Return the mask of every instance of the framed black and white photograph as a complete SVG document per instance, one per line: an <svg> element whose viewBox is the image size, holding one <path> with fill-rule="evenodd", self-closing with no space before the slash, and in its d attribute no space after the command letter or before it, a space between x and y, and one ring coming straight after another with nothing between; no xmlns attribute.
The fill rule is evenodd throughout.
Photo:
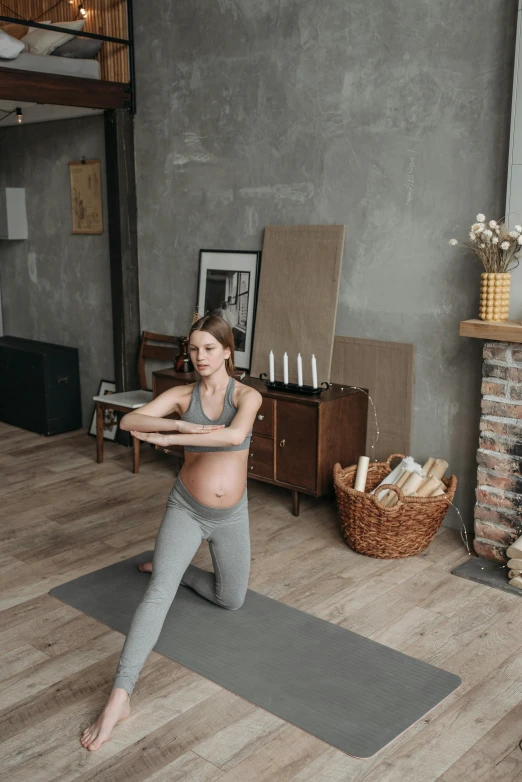
<svg viewBox="0 0 522 782"><path fill-rule="evenodd" d="M243 369L250 369L253 336L254 330L260 255L258 251L200 250L197 311L200 317L210 313L219 315L231 326L234 336L235 367Z"/></svg>
<svg viewBox="0 0 522 782"><path fill-rule="evenodd" d="M103 438L114 442L118 428L117 413L111 408L103 408ZM116 388L114 381L101 380L97 396L107 396L116 392ZM96 404L95 402L91 423L89 430L89 435L96 437Z"/></svg>

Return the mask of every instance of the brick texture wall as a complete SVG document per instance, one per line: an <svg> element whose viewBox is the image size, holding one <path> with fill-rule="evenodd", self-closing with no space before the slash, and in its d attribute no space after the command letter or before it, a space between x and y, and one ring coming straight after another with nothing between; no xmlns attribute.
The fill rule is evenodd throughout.
<svg viewBox="0 0 522 782"><path fill-rule="evenodd" d="M477 554L486 559L501 562L506 562L506 549L522 532L522 343L484 342L483 354L482 409L480 424L480 441L477 456L478 467L477 474L476 502L474 515L475 537L474 546Z"/></svg>

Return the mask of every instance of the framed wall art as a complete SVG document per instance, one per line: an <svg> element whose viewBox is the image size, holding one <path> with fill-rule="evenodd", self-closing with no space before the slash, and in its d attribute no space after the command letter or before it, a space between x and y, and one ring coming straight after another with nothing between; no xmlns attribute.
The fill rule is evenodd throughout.
<svg viewBox="0 0 522 782"><path fill-rule="evenodd" d="M103 230L102 199L101 190L101 169L99 160L83 160L69 162L70 174L72 210L72 234L101 234Z"/></svg>
<svg viewBox="0 0 522 782"><path fill-rule="evenodd" d="M117 412L110 408L103 408L103 438L113 441L115 440L118 426ZM101 380L97 396L105 396L115 393L116 389L116 385L114 381ZM91 422L88 434L96 437L96 404L95 402Z"/></svg>
<svg viewBox="0 0 522 782"><path fill-rule="evenodd" d="M235 367L245 369L250 369L255 320L260 259L261 253L257 251L212 250L200 250L197 311L200 317L210 313L218 315L228 322L232 329L234 336Z"/></svg>

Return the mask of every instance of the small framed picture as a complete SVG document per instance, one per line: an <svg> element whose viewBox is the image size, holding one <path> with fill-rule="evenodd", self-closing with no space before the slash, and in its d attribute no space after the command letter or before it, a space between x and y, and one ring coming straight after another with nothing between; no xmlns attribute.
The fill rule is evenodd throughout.
<svg viewBox="0 0 522 782"><path fill-rule="evenodd" d="M103 408L103 438L114 442L118 428L117 412L110 408ZM113 381L101 380L97 396L107 396L116 392L116 386ZM96 437L96 404L95 402L91 423L88 434Z"/></svg>
<svg viewBox="0 0 522 782"><path fill-rule="evenodd" d="M255 251L200 250L197 311L200 317L210 313L218 315L231 325L234 338L235 367L250 370L253 337L254 333L260 258L261 252Z"/></svg>

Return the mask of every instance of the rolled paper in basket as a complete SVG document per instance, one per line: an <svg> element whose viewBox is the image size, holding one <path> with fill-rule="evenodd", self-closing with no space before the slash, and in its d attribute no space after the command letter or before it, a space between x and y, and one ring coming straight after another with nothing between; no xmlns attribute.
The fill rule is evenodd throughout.
<svg viewBox="0 0 522 782"><path fill-rule="evenodd" d="M522 571L521 569L515 569L517 570L510 569L508 573L509 578L511 579L521 575Z"/></svg>
<svg viewBox="0 0 522 782"><path fill-rule="evenodd" d="M508 548L506 554L509 559L514 558L522 558L522 535Z"/></svg>
<svg viewBox="0 0 522 782"><path fill-rule="evenodd" d="M432 495L433 491L441 487L442 481L434 476L431 476L424 480L417 490L414 496L421 497L428 497Z"/></svg>
<svg viewBox="0 0 522 782"><path fill-rule="evenodd" d="M422 467L422 470L428 475L430 474L430 470L434 465L436 460L432 457L429 457L428 459Z"/></svg>
<svg viewBox="0 0 522 782"><path fill-rule="evenodd" d="M378 496L382 504L386 506L388 504L392 497L396 496L395 492L387 490L381 492ZM395 486L402 486L407 479L412 471L404 469L397 480L393 482Z"/></svg>
<svg viewBox="0 0 522 782"><path fill-rule="evenodd" d="M365 488L368 469L369 461L369 457L365 456L360 456L358 462L358 466L354 486L354 490L364 492Z"/></svg>
<svg viewBox="0 0 522 782"><path fill-rule="evenodd" d="M514 576L516 577L509 579L509 584L516 587L520 589L522 589L522 577L520 576Z"/></svg>
<svg viewBox="0 0 522 782"><path fill-rule="evenodd" d="M397 501L397 493L391 490L388 490L383 498L380 503L386 507L390 507L391 500ZM409 470L405 470L398 480L395 485L399 488L401 488L410 476L413 473Z"/></svg>
<svg viewBox="0 0 522 782"><path fill-rule="evenodd" d="M404 470L411 470L415 464L413 457L409 456L403 458L401 462L370 492L371 494L375 493L386 486L386 484L392 484L397 485L397 481Z"/></svg>
<svg viewBox="0 0 522 782"><path fill-rule="evenodd" d="M442 459L436 459L434 464L431 468L429 472L429 476L435 476L441 480L448 467L448 462Z"/></svg>
<svg viewBox="0 0 522 782"><path fill-rule="evenodd" d="M391 493L386 489L386 485L392 484L397 485L398 481L404 474L406 471L409 475L409 470L408 470L400 465L393 472L388 475L386 479L381 482L378 487L369 493L376 493L377 488L382 489L378 491L377 496L382 503L386 497ZM388 480L392 474L397 473L397 478L392 480Z"/></svg>
<svg viewBox="0 0 522 782"><path fill-rule="evenodd" d="M440 486L434 490L430 496L439 496L446 493L444 484L441 482Z"/></svg>
<svg viewBox="0 0 522 782"><path fill-rule="evenodd" d="M420 474L416 472L412 472L412 473L402 487L401 486L404 496L410 496L414 495L417 489L426 477L424 473ZM395 495L395 501L393 498L386 507L390 508L395 506L398 501L398 497L399 496Z"/></svg>
<svg viewBox="0 0 522 782"><path fill-rule="evenodd" d="M426 476L417 472L412 472L401 488L404 496L410 496L414 495L417 489L424 480ZM388 508L394 507L398 501L398 497L396 494L387 505Z"/></svg>
<svg viewBox="0 0 522 782"><path fill-rule="evenodd" d="M406 482L402 488L403 494L406 496L412 496L417 490L423 482L427 476L423 473L413 472Z"/></svg>
<svg viewBox="0 0 522 782"><path fill-rule="evenodd" d="M511 569L520 570L522 571L522 558L517 558L519 559L510 559L507 563L507 567Z"/></svg>

